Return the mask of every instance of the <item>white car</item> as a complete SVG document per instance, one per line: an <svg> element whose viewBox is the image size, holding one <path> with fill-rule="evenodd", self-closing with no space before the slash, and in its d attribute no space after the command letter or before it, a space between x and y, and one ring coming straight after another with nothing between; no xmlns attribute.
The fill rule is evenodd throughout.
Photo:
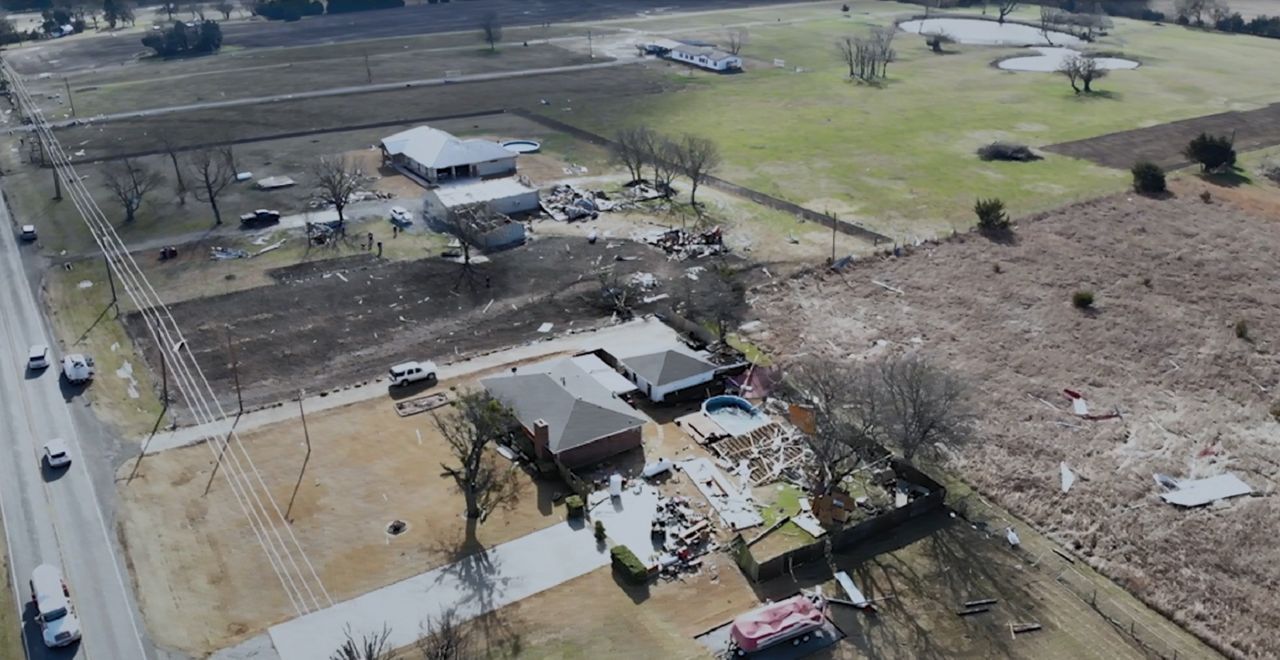
<svg viewBox="0 0 1280 660"><path fill-rule="evenodd" d="M435 363L428 361L415 361L394 365L389 369L390 382L391 386L404 386L414 382L428 380L434 382L437 378L437 369Z"/></svg>
<svg viewBox="0 0 1280 660"><path fill-rule="evenodd" d="M27 365L28 369L35 371L47 368L49 365L49 349L47 345L37 344L30 347L28 354L28 360Z"/></svg>
<svg viewBox="0 0 1280 660"><path fill-rule="evenodd" d="M64 357L62 361L63 374L70 383L75 384L87 383L93 379L96 373L95 363L91 357L80 354L71 354Z"/></svg>
<svg viewBox="0 0 1280 660"><path fill-rule="evenodd" d="M402 207L397 206L390 209L390 217L393 223L403 225L412 224L412 217L408 210Z"/></svg>
<svg viewBox="0 0 1280 660"><path fill-rule="evenodd" d="M60 468L68 466L72 463L68 445L62 438L54 438L44 445L44 460L50 468Z"/></svg>
<svg viewBox="0 0 1280 660"><path fill-rule="evenodd" d="M40 626L44 643L50 648L70 645L81 638L80 624L69 595L69 591L58 568L48 564L42 564L34 569L30 582L33 603L37 611L37 620Z"/></svg>
<svg viewBox="0 0 1280 660"><path fill-rule="evenodd" d="M20 238L25 241L35 241L37 238L37 233L35 225L21 225Z"/></svg>

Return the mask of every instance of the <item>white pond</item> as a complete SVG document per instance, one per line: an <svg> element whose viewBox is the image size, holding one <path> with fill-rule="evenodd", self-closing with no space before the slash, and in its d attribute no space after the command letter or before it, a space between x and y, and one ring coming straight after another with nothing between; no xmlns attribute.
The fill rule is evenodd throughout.
<svg viewBox="0 0 1280 660"><path fill-rule="evenodd" d="M1065 59L1081 53L1071 48L1049 47L1033 47L1040 54L1030 56L1009 58L998 62L999 69L1014 71L1045 72L1056 72ZM1140 64L1135 61L1121 58L1097 57L1094 60L1100 69L1111 70L1124 70L1137 68Z"/></svg>
<svg viewBox="0 0 1280 660"><path fill-rule="evenodd" d="M1039 28L1028 25L1009 22L1002 24L995 21L959 18L931 18L901 22L898 27L905 32L921 34L942 33L963 44L1016 46L1045 46L1080 45L1084 42L1075 36L1062 32L1050 31L1050 40L1046 38Z"/></svg>

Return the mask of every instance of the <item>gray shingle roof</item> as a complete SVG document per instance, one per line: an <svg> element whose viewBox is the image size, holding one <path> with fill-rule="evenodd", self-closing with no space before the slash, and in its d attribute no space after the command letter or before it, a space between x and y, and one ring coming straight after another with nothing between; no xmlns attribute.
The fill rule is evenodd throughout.
<svg viewBox="0 0 1280 660"><path fill-rule="evenodd" d="M517 155L495 142L479 139L462 140L444 131L426 126L419 126L389 136L380 142L390 155L403 155L427 167L440 168L512 158Z"/></svg>
<svg viewBox="0 0 1280 660"><path fill-rule="evenodd" d="M663 386L715 370L716 365L695 356L672 349L665 351L620 359L620 362L633 372L655 386Z"/></svg>
<svg viewBox="0 0 1280 660"><path fill-rule="evenodd" d="M644 424L649 420L618 398L593 377L567 357L521 368L517 372L482 379L481 383L492 395L511 409L523 426L532 431L535 421L541 419L548 424L548 448L553 455Z"/></svg>

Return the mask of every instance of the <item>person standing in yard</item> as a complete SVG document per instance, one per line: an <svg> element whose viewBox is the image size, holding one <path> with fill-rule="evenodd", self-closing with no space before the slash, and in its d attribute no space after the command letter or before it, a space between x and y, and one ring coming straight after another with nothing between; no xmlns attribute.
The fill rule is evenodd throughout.
<svg viewBox="0 0 1280 660"><path fill-rule="evenodd" d="M377 243L377 255L380 259L381 258L383 253L383 243L379 240Z"/></svg>

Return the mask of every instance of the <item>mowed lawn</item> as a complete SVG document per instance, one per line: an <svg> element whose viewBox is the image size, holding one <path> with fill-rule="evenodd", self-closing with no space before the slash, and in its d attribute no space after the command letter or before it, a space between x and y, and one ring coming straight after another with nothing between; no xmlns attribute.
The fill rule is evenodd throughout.
<svg viewBox="0 0 1280 660"><path fill-rule="evenodd" d="M984 163L974 156L975 148L999 138L1040 146L1222 111L1251 108L1280 100L1280 67L1259 66L1261 62L1280 61L1280 41L1218 34L1118 19L1112 33L1092 47L1100 51L1121 52L1144 63L1138 70L1115 72L1095 86L1105 94L1076 97L1064 78L1056 74L1004 72L991 65L999 58L1019 53L1018 49L954 45L943 55L931 53L920 36L899 32L887 83L875 87L848 82L834 43L842 34L865 34L871 24L887 24L916 10L903 4L857 3L855 15L752 26L744 52L748 71L741 75L715 75L671 64L668 75L685 83L672 93L597 102L575 108L571 120L605 135L624 125L648 125L667 133L691 132L715 139L725 156L719 174L733 181L853 220L899 238L923 237L969 226L975 197L1000 196L1015 216L1118 190L1128 184L1129 174L1052 154L1035 163ZM680 38L723 39L719 26L700 32L681 32ZM785 68L772 66L775 59L785 60Z"/></svg>

